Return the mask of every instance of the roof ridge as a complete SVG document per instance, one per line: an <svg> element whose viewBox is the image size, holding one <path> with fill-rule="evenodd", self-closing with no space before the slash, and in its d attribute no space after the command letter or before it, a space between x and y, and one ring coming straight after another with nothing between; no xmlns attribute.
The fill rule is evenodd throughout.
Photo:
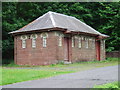
<svg viewBox="0 0 120 90"><path fill-rule="evenodd" d="M75 32L73 31L82 32L89 33L99 35L103 35L98 31L97 31L93 28L85 23L76 18L77 17L70 16L63 14L55 12L49 11L47 12L30 23L20 29L16 31L10 32L11 33L15 33L22 32L27 31L25 32L29 31L33 31L37 30L46 29L57 27L62 28L67 28L65 29Z"/></svg>
<svg viewBox="0 0 120 90"><path fill-rule="evenodd" d="M91 27L88 25L86 23L82 22L78 19L76 17L70 16L63 14L55 12L49 11L48 13L50 13L52 15L52 13L57 14L63 16L69 17L72 18L87 26L89 28L98 33L101 34L101 33L95 30ZM54 21L52 20L52 21ZM53 17L53 16L52 16ZM51 18L52 19L52 18ZM54 26L54 25L53 26Z"/></svg>
<svg viewBox="0 0 120 90"><path fill-rule="evenodd" d="M53 16L51 11L47 12L49 13L51 21L52 21L52 25L55 27L56 26Z"/></svg>
<svg viewBox="0 0 120 90"><path fill-rule="evenodd" d="M71 17L69 18L74 18L76 17L66 15L64 14L59 13L50 11L47 13L52 13L57 14L62 16Z"/></svg>

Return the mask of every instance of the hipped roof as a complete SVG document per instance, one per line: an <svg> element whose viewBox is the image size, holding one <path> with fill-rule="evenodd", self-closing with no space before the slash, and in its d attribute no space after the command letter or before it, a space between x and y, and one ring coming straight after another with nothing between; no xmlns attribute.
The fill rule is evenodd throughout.
<svg viewBox="0 0 120 90"><path fill-rule="evenodd" d="M33 31L46 29L55 28L55 27L65 29L69 31L76 32L80 32L92 34L100 35L104 37L107 37L107 35L104 35L94 29L86 24L75 18L76 17L69 16L62 14L54 12L49 11L49 12L46 13L35 20L22 28L18 30L17 30L9 33L14 34L15 34L23 32L28 32Z"/></svg>

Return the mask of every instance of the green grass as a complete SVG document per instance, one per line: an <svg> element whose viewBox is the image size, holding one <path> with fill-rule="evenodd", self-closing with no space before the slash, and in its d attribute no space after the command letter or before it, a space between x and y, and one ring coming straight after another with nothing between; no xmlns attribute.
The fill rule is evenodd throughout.
<svg viewBox="0 0 120 90"><path fill-rule="evenodd" d="M45 66L37 66L23 65L18 65L14 64L13 60L11 63L7 64L4 64L1 66L6 67L62 67L71 66L75 66L81 64L99 64L97 63L102 64L106 64L104 63L108 64L106 63L115 65L119 62L117 61L120 60L120 58L108 58L105 60L99 61L95 61L81 62L73 63L68 65L62 64L53 64Z"/></svg>
<svg viewBox="0 0 120 90"><path fill-rule="evenodd" d="M109 90L120 90L119 86L120 88L120 84L117 82L111 82L113 83L109 83L101 85L95 85L94 87L95 89L99 88L101 88L97 90L106 90L107 87L108 89Z"/></svg>
<svg viewBox="0 0 120 90"><path fill-rule="evenodd" d="M25 81L30 80L38 79L42 78L49 77L61 74L71 73L74 71L62 71L58 70L60 71L55 70L57 71L53 70L42 70L28 69L2 69L2 76L3 74L2 80L2 84L0 85L12 84L13 83Z"/></svg>
<svg viewBox="0 0 120 90"><path fill-rule="evenodd" d="M118 65L118 59L116 58L108 58L108 59L104 61L84 62L79 62L71 64L66 65L62 64L54 64L46 66L34 66L22 65L24 66L17 65L13 63L7 64L2 66L2 68L0 68L0 71L2 71L2 82L0 79L0 85L12 84L13 83L25 81L37 79L49 77L61 74L63 74L75 72L81 71L88 70L96 68L109 66ZM27 68L29 69L26 69Z"/></svg>
<svg viewBox="0 0 120 90"><path fill-rule="evenodd" d="M2 67L0 65L0 86L2 83Z"/></svg>

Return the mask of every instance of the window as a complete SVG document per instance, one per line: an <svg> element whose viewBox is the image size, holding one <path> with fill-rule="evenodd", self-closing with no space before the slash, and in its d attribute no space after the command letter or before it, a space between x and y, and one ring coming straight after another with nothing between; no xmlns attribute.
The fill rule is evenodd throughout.
<svg viewBox="0 0 120 90"><path fill-rule="evenodd" d="M84 38L85 37L81 36L81 40L84 40Z"/></svg>
<svg viewBox="0 0 120 90"><path fill-rule="evenodd" d="M93 46L92 43L92 39L93 38L89 37L89 48L93 49L92 48Z"/></svg>
<svg viewBox="0 0 120 90"><path fill-rule="evenodd" d="M92 49L95 49L95 40L96 39L92 38Z"/></svg>
<svg viewBox="0 0 120 90"><path fill-rule="evenodd" d="M59 46L62 46L62 36L59 36Z"/></svg>
<svg viewBox="0 0 120 90"><path fill-rule="evenodd" d="M75 40L73 36L72 38L72 47L76 46L75 45Z"/></svg>
<svg viewBox="0 0 120 90"><path fill-rule="evenodd" d="M35 48L36 46L36 42L37 34L33 34L31 35L32 43L32 48Z"/></svg>
<svg viewBox="0 0 120 90"><path fill-rule="evenodd" d="M89 45L87 44L89 44L88 39L87 37L85 40L86 44L86 48L88 48Z"/></svg>
<svg viewBox="0 0 120 90"><path fill-rule="evenodd" d="M81 37L79 37L78 48L81 48L82 46Z"/></svg>
<svg viewBox="0 0 120 90"><path fill-rule="evenodd" d="M26 48L26 40L22 40L22 48Z"/></svg>
<svg viewBox="0 0 120 90"><path fill-rule="evenodd" d="M46 33L42 33L41 36L43 40L42 39L43 45L43 47L47 47L47 40L48 34Z"/></svg>
<svg viewBox="0 0 120 90"><path fill-rule="evenodd" d="M27 36L26 35L22 35L21 37L22 43L22 48L26 48L26 42Z"/></svg>
<svg viewBox="0 0 120 90"><path fill-rule="evenodd" d="M101 49L103 50L105 47L105 40L101 40Z"/></svg>
<svg viewBox="0 0 120 90"><path fill-rule="evenodd" d="M32 47L35 48L36 46L36 39L32 39Z"/></svg>
<svg viewBox="0 0 120 90"><path fill-rule="evenodd" d="M43 47L47 47L47 37L43 37Z"/></svg>
<svg viewBox="0 0 120 90"><path fill-rule="evenodd" d="M62 46L62 42L63 40L64 34L60 32L55 32L55 36L58 36L58 46Z"/></svg>
<svg viewBox="0 0 120 90"><path fill-rule="evenodd" d="M103 40L104 48L105 50L105 40Z"/></svg>

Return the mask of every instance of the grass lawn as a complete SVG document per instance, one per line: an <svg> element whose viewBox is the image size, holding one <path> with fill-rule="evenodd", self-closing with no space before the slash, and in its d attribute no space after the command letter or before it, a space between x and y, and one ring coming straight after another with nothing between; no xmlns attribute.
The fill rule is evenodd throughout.
<svg viewBox="0 0 120 90"><path fill-rule="evenodd" d="M3 77L2 80L2 84L0 85L4 85L13 83L20 82L24 81L37 79L42 78L49 77L61 74L70 73L74 72L72 71L59 71L55 70L57 71L53 70L42 70L28 69L2 69L2 73Z"/></svg>
<svg viewBox="0 0 120 90"><path fill-rule="evenodd" d="M103 85L95 85L94 88L101 88L100 90L105 90L105 88L109 88L109 90L120 90L120 83L117 82L112 82L112 83L103 84ZM103 89L102 89L103 88ZM98 90L99 90L99 89Z"/></svg>
<svg viewBox="0 0 120 90"><path fill-rule="evenodd" d="M1 67L0 70L1 72L2 70L2 80L0 80L0 85L12 84L13 83L25 81L37 79L48 77L54 76L56 75L70 73L86 70L102 67L109 66L118 65L118 59L116 58L110 58L104 61L100 61L88 62L80 62L67 65L60 64L56 64L55 66L55 64L46 66L22 66L13 64L3 65L2 69Z"/></svg>
<svg viewBox="0 0 120 90"><path fill-rule="evenodd" d="M0 86L2 83L2 67L0 65Z"/></svg>

